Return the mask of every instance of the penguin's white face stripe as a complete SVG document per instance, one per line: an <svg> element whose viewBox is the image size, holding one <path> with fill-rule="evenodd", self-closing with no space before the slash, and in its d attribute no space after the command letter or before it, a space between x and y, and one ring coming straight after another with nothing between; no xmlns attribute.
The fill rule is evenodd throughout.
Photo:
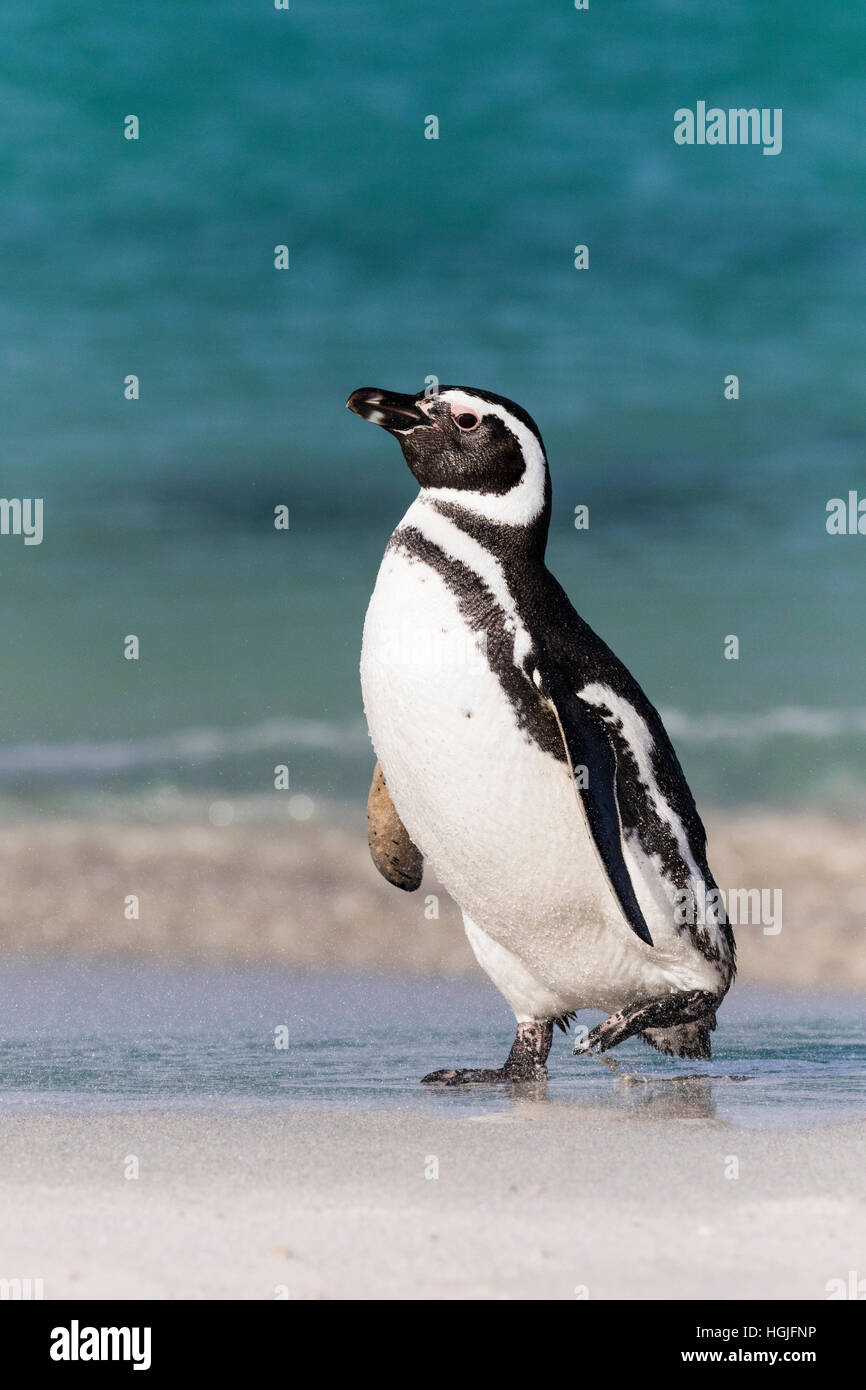
<svg viewBox="0 0 866 1390"><path fill-rule="evenodd" d="M608 686L595 682L576 692L579 698L594 706L606 706L612 713L620 735L628 745L634 757L639 775L660 818L669 826L675 837L679 852L694 879L701 880L702 876L695 863L681 819L671 808L658 787L652 760L655 744L646 722L630 702L617 694Z"/></svg>
<svg viewBox="0 0 866 1390"><path fill-rule="evenodd" d="M506 616L507 625L514 638L514 665L523 670L525 659L532 648L532 639L520 617L501 565L485 547L435 508L430 506L423 491L406 513L395 535L404 527L414 527L429 541L440 549L450 558L460 562L472 570L487 587ZM442 497L442 489L430 490L430 499Z"/></svg>
<svg viewBox="0 0 866 1390"><path fill-rule="evenodd" d="M440 392L438 399L448 403L454 416L465 410L479 416L496 415L518 440L525 463L524 472L518 484L502 495L496 495L455 488L422 489L422 494L453 503L489 521L514 525L528 525L542 513L544 507L546 470L543 450L535 434L504 407L468 393L454 390Z"/></svg>

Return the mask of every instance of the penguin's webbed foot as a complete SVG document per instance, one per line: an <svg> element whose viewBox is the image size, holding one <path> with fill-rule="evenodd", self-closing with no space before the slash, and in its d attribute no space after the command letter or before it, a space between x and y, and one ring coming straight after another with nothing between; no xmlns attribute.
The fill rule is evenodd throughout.
<svg viewBox="0 0 866 1390"><path fill-rule="evenodd" d="M613 1015L594 1027L585 1037L576 1039L573 1048L573 1054L601 1054L631 1036L626 1012Z"/></svg>
<svg viewBox="0 0 866 1390"><path fill-rule="evenodd" d="M508 1076L504 1067L497 1069L441 1069L430 1073L421 1078L422 1084L440 1084L450 1086L455 1086L474 1083L497 1083L515 1079Z"/></svg>
<svg viewBox="0 0 866 1390"><path fill-rule="evenodd" d="M498 1083L537 1082L547 1079L546 1061L552 1043L553 1021L549 1020L539 1021L531 1020L518 1023L517 1035L504 1065L498 1069L441 1069L430 1073L422 1078L422 1084L440 1084L451 1086L475 1083Z"/></svg>
<svg viewBox="0 0 866 1390"><path fill-rule="evenodd" d="M583 1053L600 1054L616 1046L630 1037L640 1033L651 1045L675 1055L710 1057L709 1033L715 1026L715 1010L720 999L710 991L693 990L670 994L623 1010L614 1014L594 1027L585 1038L577 1038L573 1050L574 1054ZM683 1029L700 1025L707 1034L696 1051L698 1044L684 1041L678 1046L676 1038L670 1045L647 1035L647 1030L666 1030Z"/></svg>

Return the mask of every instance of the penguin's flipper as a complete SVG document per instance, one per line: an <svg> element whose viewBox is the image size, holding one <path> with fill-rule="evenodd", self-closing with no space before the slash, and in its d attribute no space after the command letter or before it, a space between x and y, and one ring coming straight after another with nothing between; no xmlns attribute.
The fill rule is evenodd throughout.
<svg viewBox="0 0 866 1390"><path fill-rule="evenodd" d="M601 864L613 893L632 931L649 946L655 945L637 899L624 857L622 826L616 792L617 758L604 722L591 706L569 690L557 688L555 701L546 691L547 698L558 723L576 796Z"/></svg>
<svg viewBox="0 0 866 1390"><path fill-rule="evenodd" d="M421 885L423 874L423 856L410 838L394 806L380 766L377 761L367 802L368 841L373 862L380 873L392 884L406 891L414 891Z"/></svg>

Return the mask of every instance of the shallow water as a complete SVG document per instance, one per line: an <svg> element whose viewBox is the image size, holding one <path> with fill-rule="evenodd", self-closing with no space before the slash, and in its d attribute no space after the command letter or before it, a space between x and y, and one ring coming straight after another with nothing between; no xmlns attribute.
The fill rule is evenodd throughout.
<svg viewBox="0 0 866 1390"><path fill-rule="evenodd" d="M441 1065L499 1065L511 1042L511 1016L485 980L431 980L289 971L274 967L214 967L52 960L7 964L0 971L0 1113L139 1111L154 1109L233 1111L307 1107L424 1109L466 1117L507 1112L516 1106L545 1099L527 1088L431 1088L419 1086L420 1075ZM771 994L738 987L721 1010L712 1063L672 1061L631 1040L607 1060L571 1055L571 1042L556 1034L546 1092L547 1102L721 1120L753 1127L802 1127L866 1116L866 1045L862 1037L862 1000L831 995ZM275 1046L279 1028L288 1029L288 1047Z"/></svg>

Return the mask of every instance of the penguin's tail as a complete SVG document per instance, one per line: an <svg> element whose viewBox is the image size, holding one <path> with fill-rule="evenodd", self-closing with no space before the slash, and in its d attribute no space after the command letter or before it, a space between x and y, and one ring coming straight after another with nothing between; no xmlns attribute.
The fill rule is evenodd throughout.
<svg viewBox="0 0 866 1390"><path fill-rule="evenodd" d="M695 1059L711 1059L712 1053L710 1033L716 1028L716 1016L714 1012L701 1019L663 1029L648 1029L638 1035L650 1046L667 1055Z"/></svg>

